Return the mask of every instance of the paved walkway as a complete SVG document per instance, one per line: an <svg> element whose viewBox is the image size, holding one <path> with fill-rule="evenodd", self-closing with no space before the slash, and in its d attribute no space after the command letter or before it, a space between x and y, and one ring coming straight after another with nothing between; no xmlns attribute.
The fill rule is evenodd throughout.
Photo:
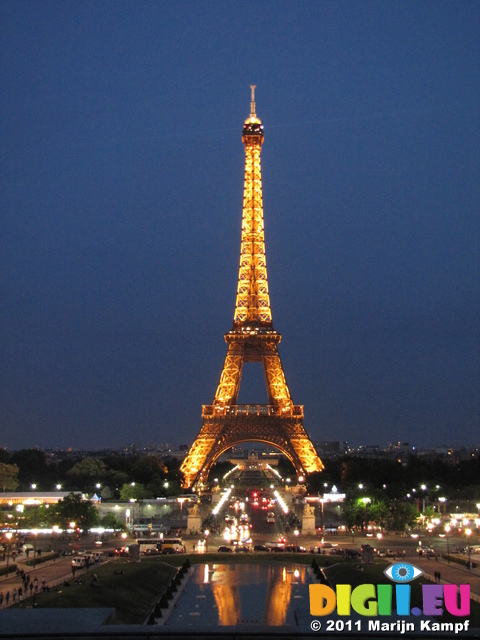
<svg viewBox="0 0 480 640"><path fill-rule="evenodd" d="M441 559L436 560L432 559L428 560L421 557L407 557L406 560L412 564L416 565L424 571L427 578L435 582L434 571L440 572L441 577L440 581L443 585L444 583L457 584L470 584L471 590L471 598L477 602L480 602L480 572L479 568L469 570L465 567L453 562L448 563L447 560Z"/></svg>
<svg viewBox="0 0 480 640"><path fill-rule="evenodd" d="M27 558L23 557L20 561L17 558L17 568L24 570L25 574L29 574L32 582L37 577L38 583L38 590L40 592L44 578L47 586L52 587L62 583L66 580L72 580L71 565L71 557L59 558L53 560L49 560L34 567L26 565ZM10 594L9 606L17 603L13 599L13 590L23 586L21 578L16 575L15 569L6 576L0 576L0 592L5 595L8 590ZM31 594L28 588L28 592L23 595L23 601L33 597L35 591ZM86 572L86 569L76 571L76 576L79 577ZM4 596L2 608L7 606L6 601ZM6 563L1 562L0 566L5 566Z"/></svg>

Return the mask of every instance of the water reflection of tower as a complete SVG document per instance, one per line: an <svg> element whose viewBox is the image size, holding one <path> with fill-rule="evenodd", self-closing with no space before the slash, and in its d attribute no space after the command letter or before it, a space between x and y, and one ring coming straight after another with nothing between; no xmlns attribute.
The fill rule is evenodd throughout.
<svg viewBox="0 0 480 640"><path fill-rule="evenodd" d="M285 623L289 606L292 606L292 585L304 582L304 573L293 570L288 570L282 566L281 576L277 575L281 566L270 565L269 572L268 586L265 604L265 624L272 626L283 626Z"/></svg>

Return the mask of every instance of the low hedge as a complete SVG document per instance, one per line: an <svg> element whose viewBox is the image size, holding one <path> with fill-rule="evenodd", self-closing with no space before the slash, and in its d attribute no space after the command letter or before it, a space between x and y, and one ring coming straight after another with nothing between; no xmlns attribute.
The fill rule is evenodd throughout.
<svg viewBox="0 0 480 640"><path fill-rule="evenodd" d="M16 563L10 563L8 567L8 571L6 566L0 568L0 576L7 575L7 570L9 576L11 573L15 573L17 569L17 567Z"/></svg>
<svg viewBox="0 0 480 640"><path fill-rule="evenodd" d="M36 566L52 560L54 560L59 557L59 553L46 553L48 554L43 554L39 555L38 554L34 561L33 558L26 561L26 565L31 567L32 566Z"/></svg>
<svg viewBox="0 0 480 640"><path fill-rule="evenodd" d="M442 554L443 559L463 566L468 567L468 559L466 559L457 555L452 555ZM471 568L473 569L477 568L477 563L476 563L471 560Z"/></svg>

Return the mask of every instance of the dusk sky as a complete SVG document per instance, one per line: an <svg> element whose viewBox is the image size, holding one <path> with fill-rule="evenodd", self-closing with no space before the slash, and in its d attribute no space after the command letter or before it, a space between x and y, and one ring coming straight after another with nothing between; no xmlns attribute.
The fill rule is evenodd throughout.
<svg viewBox="0 0 480 640"><path fill-rule="evenodd" d="M480 444L480 3L476 1L302 1L41 1L1 0L0 9L0 447L109 448L136 441L191 444L201 426L201 405L212 403L226 354L224 335L232 326L239 262L244 162L241 128L250 111L250 84L256 84L257 113L265 127L262 165L267 267L274 327L282 336L280 354L293 401L305 407L305 428L312 439L384 445L396 440L420 446ZM245 368L239 402L266 402L264 379L255 366Z"/></svg>

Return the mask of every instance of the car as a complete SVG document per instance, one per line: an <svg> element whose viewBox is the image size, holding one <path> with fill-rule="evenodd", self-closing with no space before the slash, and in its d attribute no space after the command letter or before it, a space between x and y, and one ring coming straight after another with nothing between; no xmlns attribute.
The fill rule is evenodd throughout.
<svg viewBox="0 0 480 640"><path fill-rule="evenodd" d="M302 553L306 553L307 549L305 547L293 544L290 544L285 547L285 551L291 552Z"/></svg>
<svg viewBox="0 0 480 640"><path fill-rule="evenodd" d="M258 544L253 547L254 552L269 552L269 548L262 544Z"/></svg>
<svg viewBox="0 0 480 640"><path fill-rule="evenodd" d="M72 569L84 568L86 565L86 561L85 557L81 556L82 557L74 557L71 562Z"/></svg>
<svg viewBox="0 0 480 640"><path fill-rule="evenodd" d="M382 558L387 557L387 553L385 549L378 549L377 552L377 556Z"/></svg>
<svg viewBox="0 0 480 640"><path fill-rule="evenodd" d="M273 549L279 547L283 552L285 545L283 542L276 541L267 541L264 546L271 551Z"/></svg>
<svg viewBox="0 0 480 640"><path fill-rule="evenodd" d="M147 548L144 553L146 555L159 555L160 553L159 549Z"/></svg>
<svg viewBox="0 0 480 640"><path fill-rule="evenodd" d="M29 553L34 551L34 545L27 543L26 543L22 545L21 550L22 552L27 554L28 555Z"/></svg>
<svg viewBox="0 0 480 640"><path fill-rule="evenodd" d="M395 558L398 555L396 550L394 549L387 549L386 554L387 557L391 557Z"/></svg>
<svg viewBox="0 0 480 640"><path fill-rule="evenodd" d="M285 551L284 547L280 546L276 546L271 549L271 552L277 553L279 552L283 552Z"/></svg>
<svg viewBox="0 0 480 640"><path fill-rule="evenodd" d="M267 517L266 522L269 524L275 524L275 518L269 517Z"/></svg>
<svg viewBox="0 0 480 640"><path fill-rule="evenodd" d="M223 553L233 553L233 549L227 546L222 545L218 547L218 552Z"/></svg>
<svg viewBox="0 0 480 640"><path fill-rule="evenodd" d="M343 553L341 548L331 548L329 551L329 555L342 555L342 553Z"/></svg>
<svg viewBox="0 0 480 640"><path fill-rule="evenodd" d="M465 554L466 552L466 547L462 546L455 545L452 549L452 553Z"/></svg>

